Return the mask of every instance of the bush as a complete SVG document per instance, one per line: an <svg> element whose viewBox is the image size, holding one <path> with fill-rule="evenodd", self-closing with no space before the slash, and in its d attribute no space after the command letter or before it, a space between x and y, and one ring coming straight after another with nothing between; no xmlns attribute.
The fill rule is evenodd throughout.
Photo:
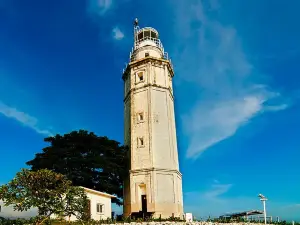
<svg viewBox="0 0 300 225"><path fill-rule="evenodd" d="M27 219L20 219L22 218L16 219L10 219L0 218L0 225L22 225L33 224L35 222L35 218Z"/></svg>

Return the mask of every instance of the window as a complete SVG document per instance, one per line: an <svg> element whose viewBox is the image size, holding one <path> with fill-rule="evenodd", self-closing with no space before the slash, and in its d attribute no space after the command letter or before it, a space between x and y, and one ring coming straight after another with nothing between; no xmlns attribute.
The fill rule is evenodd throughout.
<svg viewBox="0 0 300 225"><path fill-rule="evenodd" d="M149 30L145 30L144 33L144 38L149 39L150 37L150 31Z"/></svg>
<svg viewBox="0 0 300 225"><path fill-rule="evenodd" d="M144 73L141 71L137 73L137 82L141 82L144 81Z"/></svg>
<svg viewBox="0 0 300 225"><path fill-rule="evenodd" d="M144 145L144 141L143 138L140 138L140 146L143 146Z"/></svg>
<svg viewBox="0 0 300 225"><path fill-rule="evenodd" d="M158 38L156 33L155 33L151 31L151 38L153 38L157 39Z"/></svg>
<svg viewBox="0 0 300 225"><path fill-rule="evenodd" d="M145 113L141 112L137 114L137 121L139 122L143 122L144 120L144 114Z"/></svg>
<svg viewBox="0 0 300 225"><path fill-rule="evenodd" d="M98 214L103 214L104 212L104 204L98 203L97 202L96 209Z"/></svg>
<svg viewBox="0 0 300 225"><path fill-rule="evenodd" d="M147 51L145 54L145 57L148 57L149 55L149 53Z"/></svg>
<svg viewBox="0 0 300 225"><path fill-rule="evenodd" d="M138 40L142 40L143 38L143 32L140 32L138 35Z"/></svg>
<svg viewBox="0 0 300 225"><path fill-rule="evenodd" d="M144 147L144 141L143 137L139 137L138 140L138 147Z"/></svg>

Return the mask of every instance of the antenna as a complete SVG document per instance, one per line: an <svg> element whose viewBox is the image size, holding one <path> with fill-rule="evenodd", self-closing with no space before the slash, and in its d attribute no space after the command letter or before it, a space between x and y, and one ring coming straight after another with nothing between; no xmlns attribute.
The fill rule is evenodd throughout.
<svg viewBox="0 0 300 225"><path fill-rule="evenodd" d="M136 35L138 28L139 30L138 23L138 18L135 18L134 23L134 51L136 49L137 35Z"/></svg>

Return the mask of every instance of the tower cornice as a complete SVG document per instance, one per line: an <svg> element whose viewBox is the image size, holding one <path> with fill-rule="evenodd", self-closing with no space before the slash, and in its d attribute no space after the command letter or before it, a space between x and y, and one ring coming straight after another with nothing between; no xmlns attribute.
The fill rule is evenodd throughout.
<svg viewBox="0 0 300 225"><path fill-rule="evenodd" d="M125 69L123 73L122 79L125 80L130 73L130 68L135 67L133 66L137 66L144 65L145 63L152 62L157 63L163 65L163 64L166 65L170 73L171 77L175 76L174 75L174 71L172 65L169 60L161 58L157 58L149 56L144 58L143 58L129 63Z"/></svg>
<svg viewBox="0 0 300 225"><path fill-rule="evenodd" d="M149 87L151 87L163 89L169 91L169 93L173 101L174 101L174 97L172 91L170 87L166 87L155 84L146 84L140 87L131 88L127 93L124 99L124 101L125 103L131 94L132 93L138 90L143 89Z"/></svg>
<svg viewBox="0 0 300 225"><path fill-rule="evenodd" d="M168 169L162 168L141 168L143 169L139 169L129 170L129 173L132 174L144 172L148 172L155 171L159 172L174 173L180 176L181 178L182 176L182 174L177 170Z"/></svg>

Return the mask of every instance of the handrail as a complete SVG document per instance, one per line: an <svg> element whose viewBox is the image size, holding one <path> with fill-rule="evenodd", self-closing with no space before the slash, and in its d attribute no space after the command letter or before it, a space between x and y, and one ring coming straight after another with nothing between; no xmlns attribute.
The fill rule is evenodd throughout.
<svg viewBox="0 0 300 225"><path fill-rule="evenodd" d="M172 69L173 69L173 65L171 59L168 54L169 53L165 52L162 44L160 40L160 39L148 36L146 37L141 38L143 39L139 39L135 41L135 45L133 49L131 50L129 58L131 63L133 61L136 59L136 55L137 55L136 51L139 47L140 44L145 41L149 40L155 43L156 47L157 47L161 50L163 54L162 59L168 60ZM123 73L125 70L124 68ZM126 65L125 68L127 67Z"/></svg>
<svg viewBox="0 0 300 225"><path fill-rule="evenodd" d="M153 41L156 45L156 46L162 50L163 50L163 46L160 40L160 39L149 37L144 37L141 39L136 40L135 44L135 46L136 44L135 49L139 47L137 46L144 41L148 40Z"/></svg>

